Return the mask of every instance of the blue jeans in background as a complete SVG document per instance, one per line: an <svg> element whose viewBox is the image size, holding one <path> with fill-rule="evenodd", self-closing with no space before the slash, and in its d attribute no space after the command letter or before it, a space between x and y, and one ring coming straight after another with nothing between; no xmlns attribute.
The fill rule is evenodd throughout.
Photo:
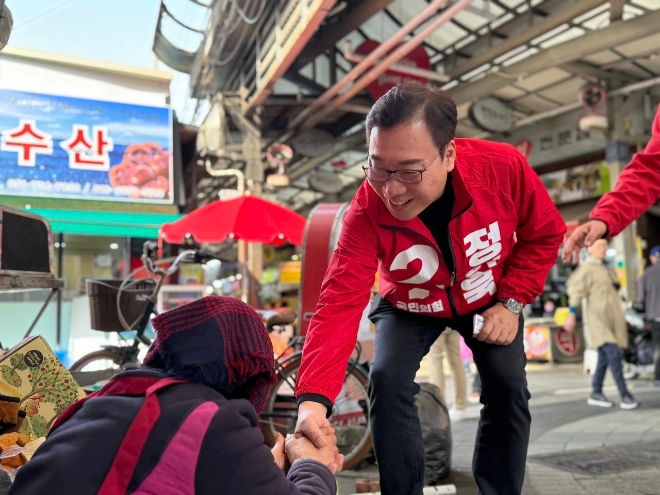
<svg viewBox="0 0 660 495"><path fill-rule="evenodd" d="M621 398L629 394L623 375L622 364L623 355L620 348L616 344L608 343L598 348L598 360L595 372L593 376L592 385L594 393L602 394L602 388L607 368L609 367L620 393Z"/></svg>

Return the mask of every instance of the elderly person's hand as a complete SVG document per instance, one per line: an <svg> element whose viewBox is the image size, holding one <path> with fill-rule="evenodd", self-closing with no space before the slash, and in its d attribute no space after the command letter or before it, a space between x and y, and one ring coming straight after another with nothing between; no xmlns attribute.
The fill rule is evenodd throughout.
<svg viewBox="0 0 660 495"><path fill-rule="evenodd" d="M292 465L298 460L307 459L313 459L327 466L334 475L340 472L343 466L343 455L339 454L336 445L336 438L333 432L328 438L328 443L323 448L318 448L306 437L297 438L291 435L287 435L285 449L288 458Z"/></svg>
<svg viewBox="0 0 660 495"><path fill-rule="evenodd" d="M279 433L276 434L275 444L271 451L273 455L276 465L286 474L290 466L289 460L285 452L285 439L283 435Z"/></svg>

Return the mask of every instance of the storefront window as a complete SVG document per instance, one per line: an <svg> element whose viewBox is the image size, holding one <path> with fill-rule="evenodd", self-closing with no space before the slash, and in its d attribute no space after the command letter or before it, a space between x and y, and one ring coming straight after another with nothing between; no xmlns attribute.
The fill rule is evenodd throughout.
<svg viewBox="0 0 660 495"><path fill-rule="evenodd" d="M65 282L62 299L69 302L78 296L85 294L85 285L88 278L96 279L117 278L121 277L121 269L123 250L123 238L117 237L86 236L78 235L63 235L61 245L58 236L56 236L55 253L55 270L58 274L58 264L61 250L62 267L61 276Z"/></svg>

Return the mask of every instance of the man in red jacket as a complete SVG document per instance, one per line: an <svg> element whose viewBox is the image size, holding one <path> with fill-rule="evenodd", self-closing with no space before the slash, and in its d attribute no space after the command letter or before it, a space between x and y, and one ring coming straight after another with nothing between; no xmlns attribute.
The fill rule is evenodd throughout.
<svg viewBox="0 0 660 495"><path fill-rule="evenodd" d="M652 136L644 151L636 154L628 166L623 170L618 179L614 190L602 197L590 215L591 220L575 230L567 241L563 255L564 261L567 262L583 248L591 246L595 241L604 237L613 237L617 235L648 209L653 204L660 199L660 107L652 124Z"/></svg>
<svg viewBox="0 0 660 495"><path fill-rule="evenodd" d="M456 105L446 92L428 86L412 85L394 88L376 102L366 120L368 161L364 169L367 177L352 202L322 286L320 300L308 331L296 392L299 403L298 435L306 435L318 446L325 442L319 428L327 425L332 404L342 387L347 361L355 344L360 317L368 303L377 270L380 294L373 303L370 316L376 327L374 360L370 372L371 424L383 495L421 495L424 478L424 452L421 429L413 399L420 389L413 380L423 357L446 326L461 332L472 351L483 382L483 408L474 464L474 476L483 495L521 494L530 426L521 310L543 291L544 281L555 260L566 227L540 180L517 150L510 145L469 139L454 139L457 117ZM473 335L473 317L480 313L486 320L477 335Z"/></svg>

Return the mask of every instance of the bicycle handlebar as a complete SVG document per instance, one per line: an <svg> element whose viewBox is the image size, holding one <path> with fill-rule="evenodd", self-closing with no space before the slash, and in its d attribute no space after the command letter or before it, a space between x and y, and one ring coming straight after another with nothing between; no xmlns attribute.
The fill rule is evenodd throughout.
<svg viewBox="0 0 660 495"><path fill-rule="evenodd" d="M198 249L187 249L180 253L174 260L169 268L165 269L158 267L157 254L157 243L150 241L146 241L143 246L142 260L144 265L150 272L164 277L170 275L176 271L180 263L190 260L199 263L203 263L211 260L226 261L208 252ZM161 264L165 260L160 260Z"/></svg>

